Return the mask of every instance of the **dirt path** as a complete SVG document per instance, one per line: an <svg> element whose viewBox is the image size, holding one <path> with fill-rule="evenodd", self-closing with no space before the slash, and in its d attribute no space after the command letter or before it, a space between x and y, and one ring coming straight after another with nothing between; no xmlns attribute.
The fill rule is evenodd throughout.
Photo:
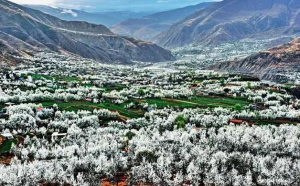
<svg viewBox="0 0 300 186"><path fill-rule="evenodd" d="M4 140L1 136L0 139L0 146L1 146Z"/></svg>
<svg viewBox="0 0 300 186"><path fill-rule="evenodd" d="M178 102L191 104L200 106L202 105L197 103L186 101L180 100L168 98L162 98L165 100L173 101Z"/></svg>

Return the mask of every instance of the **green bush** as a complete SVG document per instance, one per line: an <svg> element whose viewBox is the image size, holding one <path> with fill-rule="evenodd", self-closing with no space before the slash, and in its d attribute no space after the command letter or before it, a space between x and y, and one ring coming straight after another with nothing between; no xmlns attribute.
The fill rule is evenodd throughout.
<svg viewBox="0 0 300 186"><path fill-rule="evenodd" d="M176 122L177 128L184 128L185 126L188 122L188 118L187 118L182 115L178 115L175 121Z"/></svg>

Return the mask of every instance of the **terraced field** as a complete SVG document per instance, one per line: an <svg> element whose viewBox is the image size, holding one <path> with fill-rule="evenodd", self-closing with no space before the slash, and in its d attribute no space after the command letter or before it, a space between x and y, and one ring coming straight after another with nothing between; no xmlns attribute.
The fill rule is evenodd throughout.
<svg viewBox="0 0 300 186"><path fill-rule="evenodd" d="M93 103L85 101L71 101L66 103L64 102L42 102L43 106L48 107L54 105L52 104L57 104L61 110L70 111L87 110L92 111L95 109L106 109L119 112L120 114L129 118L137 118L143 116L146 110L138 109L126 109L125 106L131 102L146 102L150 105L155 105L159 108L169 107L182 108L198 108L196 107L204 108L208 108L206 107L212 108L217 107L230 108L234 108L236 104L240 104L242 107L251 103L243 98L231 98L227 97L223 98L215 97L193 97L190 99L179 99L165 98L161 99L157 98L150 98L141 100L133 99L125 103L121 104L113 104L108 101L104 103Z"/></svg>

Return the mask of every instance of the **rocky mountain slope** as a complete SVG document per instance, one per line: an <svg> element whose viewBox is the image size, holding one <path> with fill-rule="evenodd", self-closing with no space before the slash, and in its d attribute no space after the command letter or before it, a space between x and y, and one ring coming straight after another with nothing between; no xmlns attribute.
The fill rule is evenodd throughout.
<svg viewBox="0 0 300 186"><path fill-rule="evenodd" d="M117 11L95 12L87 12L85 11L72 9L56 8L48 6L40 5L24 5L26 6L33 9L39 10L43 12L51 15L63 20L72 21L84 21L96 24L102 24L109 27L118 23L125 20L130 19L140 18L150 14L150 12L141 12L121 11Z"/></svg>
<svg viewBox="0 0 300 186"><path fill-rule="evenodd" d="M146 16L142 18L136 19L129 19L115 25L111 28L113 32L120 35L124 35L133 37L145 40L152 40L159 34L163 31L167 29L173 24L178 21L188 16L194 12L200 10L209 6L213 4L211 1L207 3L202 3L178 9L167 11L161 12Z"/></svg>
<svg viewBox="0 0 300 186"><path fill-rule="evenodd" d="M259 77L263 79L277 81L281 73L290 71L291 72L300 68L300 38L295 38L292 42L273 48L269 50L260 52L256 54L250 56L242 60L236 61L232 61L216 64L210 67L210 69L218 70L222 71L239 72L247 74L252 74Z"/></svg>
<svg viewBox="0 0 300 186"><path fill-rule="evenodd" d="M159 35L155 40L159 45L167 47L176 47L191 44L197 44L201 43L208 44L217 44L221 42L230 42L249 37L255 38L264 37L275 37L278 35L300 33L300 0L224 0L213 5L203 10L198 11L184 19L176 23L170 28Z"/></svg>
<svg viewBox="0 0 300 186"><path fill-rule="evenodd" d="M110 63L129 63L133 61L152 62L166 61L175 59L170 52L152 43L125 37L121 37L116 35L103 25L92 24L85 22L71 21L73 22L64 21L39 11L18 5L5 0L0 0L0 44L6 49L1 51L2 53L7 52L17 54L31 54L37 51L44 50L48 50L73 53L84 57L94 59L101 62Z"/></svg>

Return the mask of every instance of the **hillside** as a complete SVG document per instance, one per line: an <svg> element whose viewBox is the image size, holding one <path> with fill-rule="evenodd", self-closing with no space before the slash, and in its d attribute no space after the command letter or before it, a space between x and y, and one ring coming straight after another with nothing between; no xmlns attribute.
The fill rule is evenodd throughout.
<svg viewBox="0 0 300 186"><path fill-rule="evenodd" d="M174 59L170 52L152 43L125 37L117 36L106 27L102 25L91 24L86 22L72 21L64 21L44 13L3 0L0 0L0 36L2 45L4 45L6 49L1 53L8 52L16 54L31 53L43 50L50 50L60 52L67 52L79 55L83 57L94 59L100 62L111 63L129 63L133 61L152 62L166 61Z"/></svg>
<svg viewBox="0 0 300 186"><path fill-rule="evenodd" d="M151 13L147 12L141 12L121 11L117 11L95 12L87 12L85 11L72 9L56 8L48 6L40 5L24 5L26 6L33 9L39 10L43 12L59 18L63 20L72 21L85 21L91 23L98 24L102 24L109 27L122 21L129 19L140 18L149 14Z"/></svg>
<svg viewBox="0 0 300 186"><path fill-rule="evenodd" d="M255 38L259 38L274 37L280 35L288 35L298 33L300 32L300 13L299 9L300 5L300 1L296 0L228 0L224 0L213 5L203 10L198 11L184 19L176 23L170 28L159 35L155 40L159 45L167 47L176 47L191 44L217 44L223 42L227 42L236 41L241 39L250 37Z"/></svg>
<svg viewBox="0 0 300 186"><path fill-rule="evenodd" d="M290 71L291 72L300 68L300 38L295 38L292 42L273 48L269 50L260 52L256 54L250 56L242 60L236 61L232 61L216 64L210 67L212 69L224 71L239 72L247 74L253 74L263 79L276 81L280 81L281 73L285 71Z"/></svg>
<svg viewBox="0 0 300 186"><path fill-rule="evenodd" d="M188 16L194 12L200 10L214 4L211 2L208 3L202 3L195 5L190 6L173 10L161 12L149 15L142 18L136 19L129 19L115 25L111 28L113 32L120 35L124 35L133 37L145 40L152 40L159 34L170 27L174 23Z"/></svg>

